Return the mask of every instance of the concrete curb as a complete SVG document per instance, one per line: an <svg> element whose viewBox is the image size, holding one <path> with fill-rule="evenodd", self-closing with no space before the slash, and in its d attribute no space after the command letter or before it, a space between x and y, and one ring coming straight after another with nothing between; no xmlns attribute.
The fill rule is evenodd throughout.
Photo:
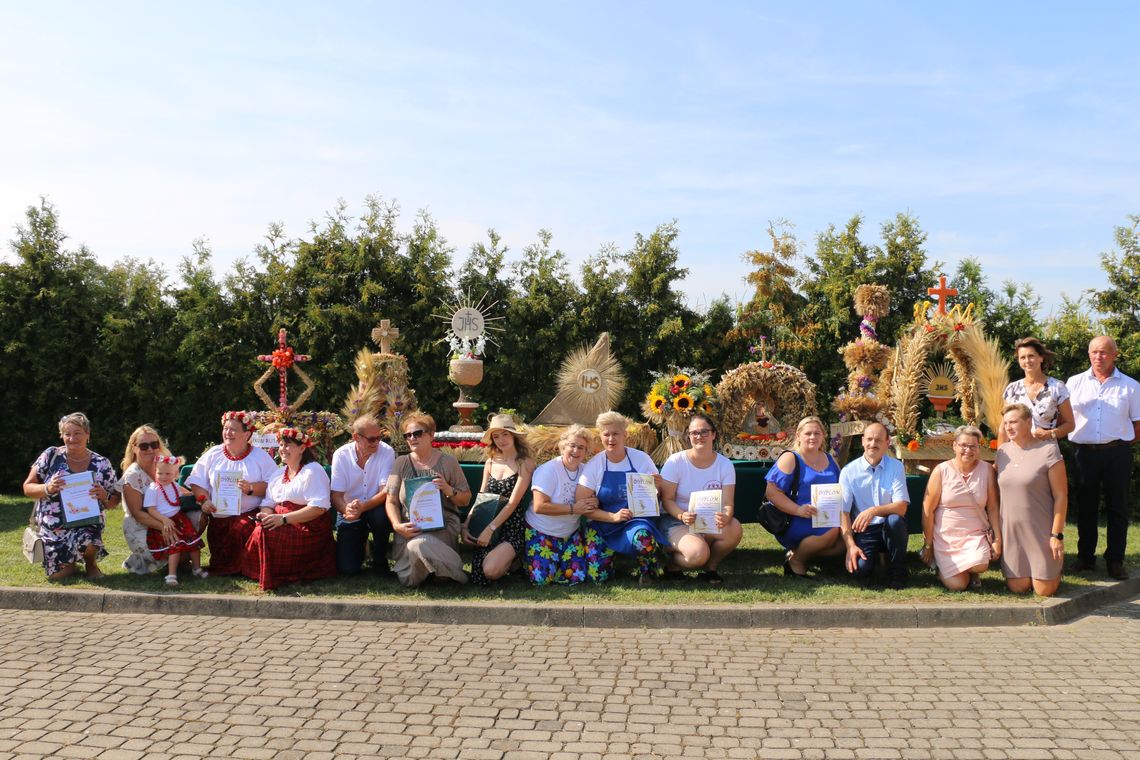
<svg viewBox="0 0 1140 760"><path fill-rule="evenodd" d="M396 623L614 628L793 628L814 629L844 627L869 628L984 627L1064 624L1104 606L1140 595L1140 576L1123 581L1097 584L1070 597L1049 599L1035 604L867 605L808 606L804 605L706 606L603 606L512 604L473 602L376 601L343 599L260 597L198 594L155 593L0 587L0 608L120 614L163 614L278 619L320 619Z"/></svg>

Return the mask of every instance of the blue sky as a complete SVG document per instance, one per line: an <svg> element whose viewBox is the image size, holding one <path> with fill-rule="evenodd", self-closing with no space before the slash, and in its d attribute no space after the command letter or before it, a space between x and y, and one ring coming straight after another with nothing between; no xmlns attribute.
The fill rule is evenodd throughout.
<svg viewBox="0 0 1140 760"><path fill-rule="evenodd" d="M862 213L868 242L876 242L879 224L905 210L929 233L928 252L950 272L963 256L979 256L994 288L1006 277L1034 283L1046 306L1105 284L1098 253L1112 249L1113 228L1140 211L1140 46L1136 45L1140 6L1128 3L864 3L639 3L617 8L607 3L269 3L21 3L2 0L0 15L0 226L9 240L27 207L44 194L55 203L73 243L84 243L106 262L130 255L174 265L200 236L210 240L220 270L253 250L272 221L299 237L342 197L357 212L368 193L399 201L408 226L416 209L429 210L459 255L494 226L517 256L543 227L576 265L608 242L627 249L634 235L676 218L689 301L699 307L723 292L736 300L748 299L742 252L765 246L768 219L789 218L808 251L818 231Z"/></svg>

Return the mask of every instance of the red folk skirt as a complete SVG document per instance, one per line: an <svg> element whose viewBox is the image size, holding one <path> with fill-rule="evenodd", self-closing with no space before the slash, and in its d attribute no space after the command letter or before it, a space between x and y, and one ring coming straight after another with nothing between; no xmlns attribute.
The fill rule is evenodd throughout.
<svg viewBox="0 0 1140 760"><path fill-rule="evenodd" d="M261 589L269 590L286 583L332 577L336 575L335 544L333 536L333 517L331 508L315 519L301 524L288 523L275 529L266 529L257 523L245 546L241 570L245 576L258 581ZM285 502L276 505L275 514L286 514L304 508L304 504Z"/></svg>
<svg viewBox="0 0 1140 760"><path fill-rule="evenodd" d="M170 519L174 522L177 533L177 540L172 544L167 542L160 530L152 529L147 529L147 543L152 555L155 560L166 560L172 555L191 552L200 550L202 543L202 539L194 528L192 523L184 513L180 512Z"/></svg>
<svg viewBox="0 0 1140 760"><path fill-rule="evenodd" d="M245 545L252 534L255 526L254 511L237 516L223 517L211 515L206 533L206 540L209 548L211 561L209 570L212 575L235 575L241 573Z"/></svg>

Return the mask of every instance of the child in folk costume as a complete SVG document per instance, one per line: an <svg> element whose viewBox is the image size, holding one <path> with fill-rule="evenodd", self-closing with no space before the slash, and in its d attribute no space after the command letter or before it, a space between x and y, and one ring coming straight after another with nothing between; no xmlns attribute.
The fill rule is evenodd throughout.
<svg viewBox="0 0 1140 760"><path fill-rule="evenodd" d="M155 460L155 478L144 494L142 507L163 524L162 530L150 528L147 533L147 543L155 560L168 560L168 572L165 581L168 586L175 587L179 585L177 569L184 553L189 554L193 576L204 579L209 574L200 567L200 549L202 540L191 522L181 510L181 496L190 495L189 490L177 484L177 478L184 459L180 457L159 455Z"/></svg>

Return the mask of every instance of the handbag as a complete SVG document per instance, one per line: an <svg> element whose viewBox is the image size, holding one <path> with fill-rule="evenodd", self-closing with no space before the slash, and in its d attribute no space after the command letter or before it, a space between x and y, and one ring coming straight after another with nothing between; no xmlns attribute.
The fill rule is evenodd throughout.
<svg viewBox="0 0 1140 760"><path fill-rule="evenodd" d="M758 514L758 521L763 528L774 536L782 535L790 526L792 516L781 510L767 498L760 506ZM789 498L791 493L798 494L800 475L800 460L798 455L795 455L795 462L792 475L792 483L788 492ZM773 467L777 466L773 462Z"/></svg>
<svg viewBox="0 0 1140 760"><path fill-rule="evenodd" d="M22 552L29 563L36 564L42 564L44 557L43 543L35 529L29 526L25 528L22 541Z"/></svg>
<svg viewBox="0 0 1140 760"><path fill-rule="evenodd" d="M508 500L498 494L482 492L476 495L468 520L468 532L474 540L480 535L499 514L506 504ZM492 536L489 546L493 546L498 542L501 531L501 526L493 530Z"/></svg>

